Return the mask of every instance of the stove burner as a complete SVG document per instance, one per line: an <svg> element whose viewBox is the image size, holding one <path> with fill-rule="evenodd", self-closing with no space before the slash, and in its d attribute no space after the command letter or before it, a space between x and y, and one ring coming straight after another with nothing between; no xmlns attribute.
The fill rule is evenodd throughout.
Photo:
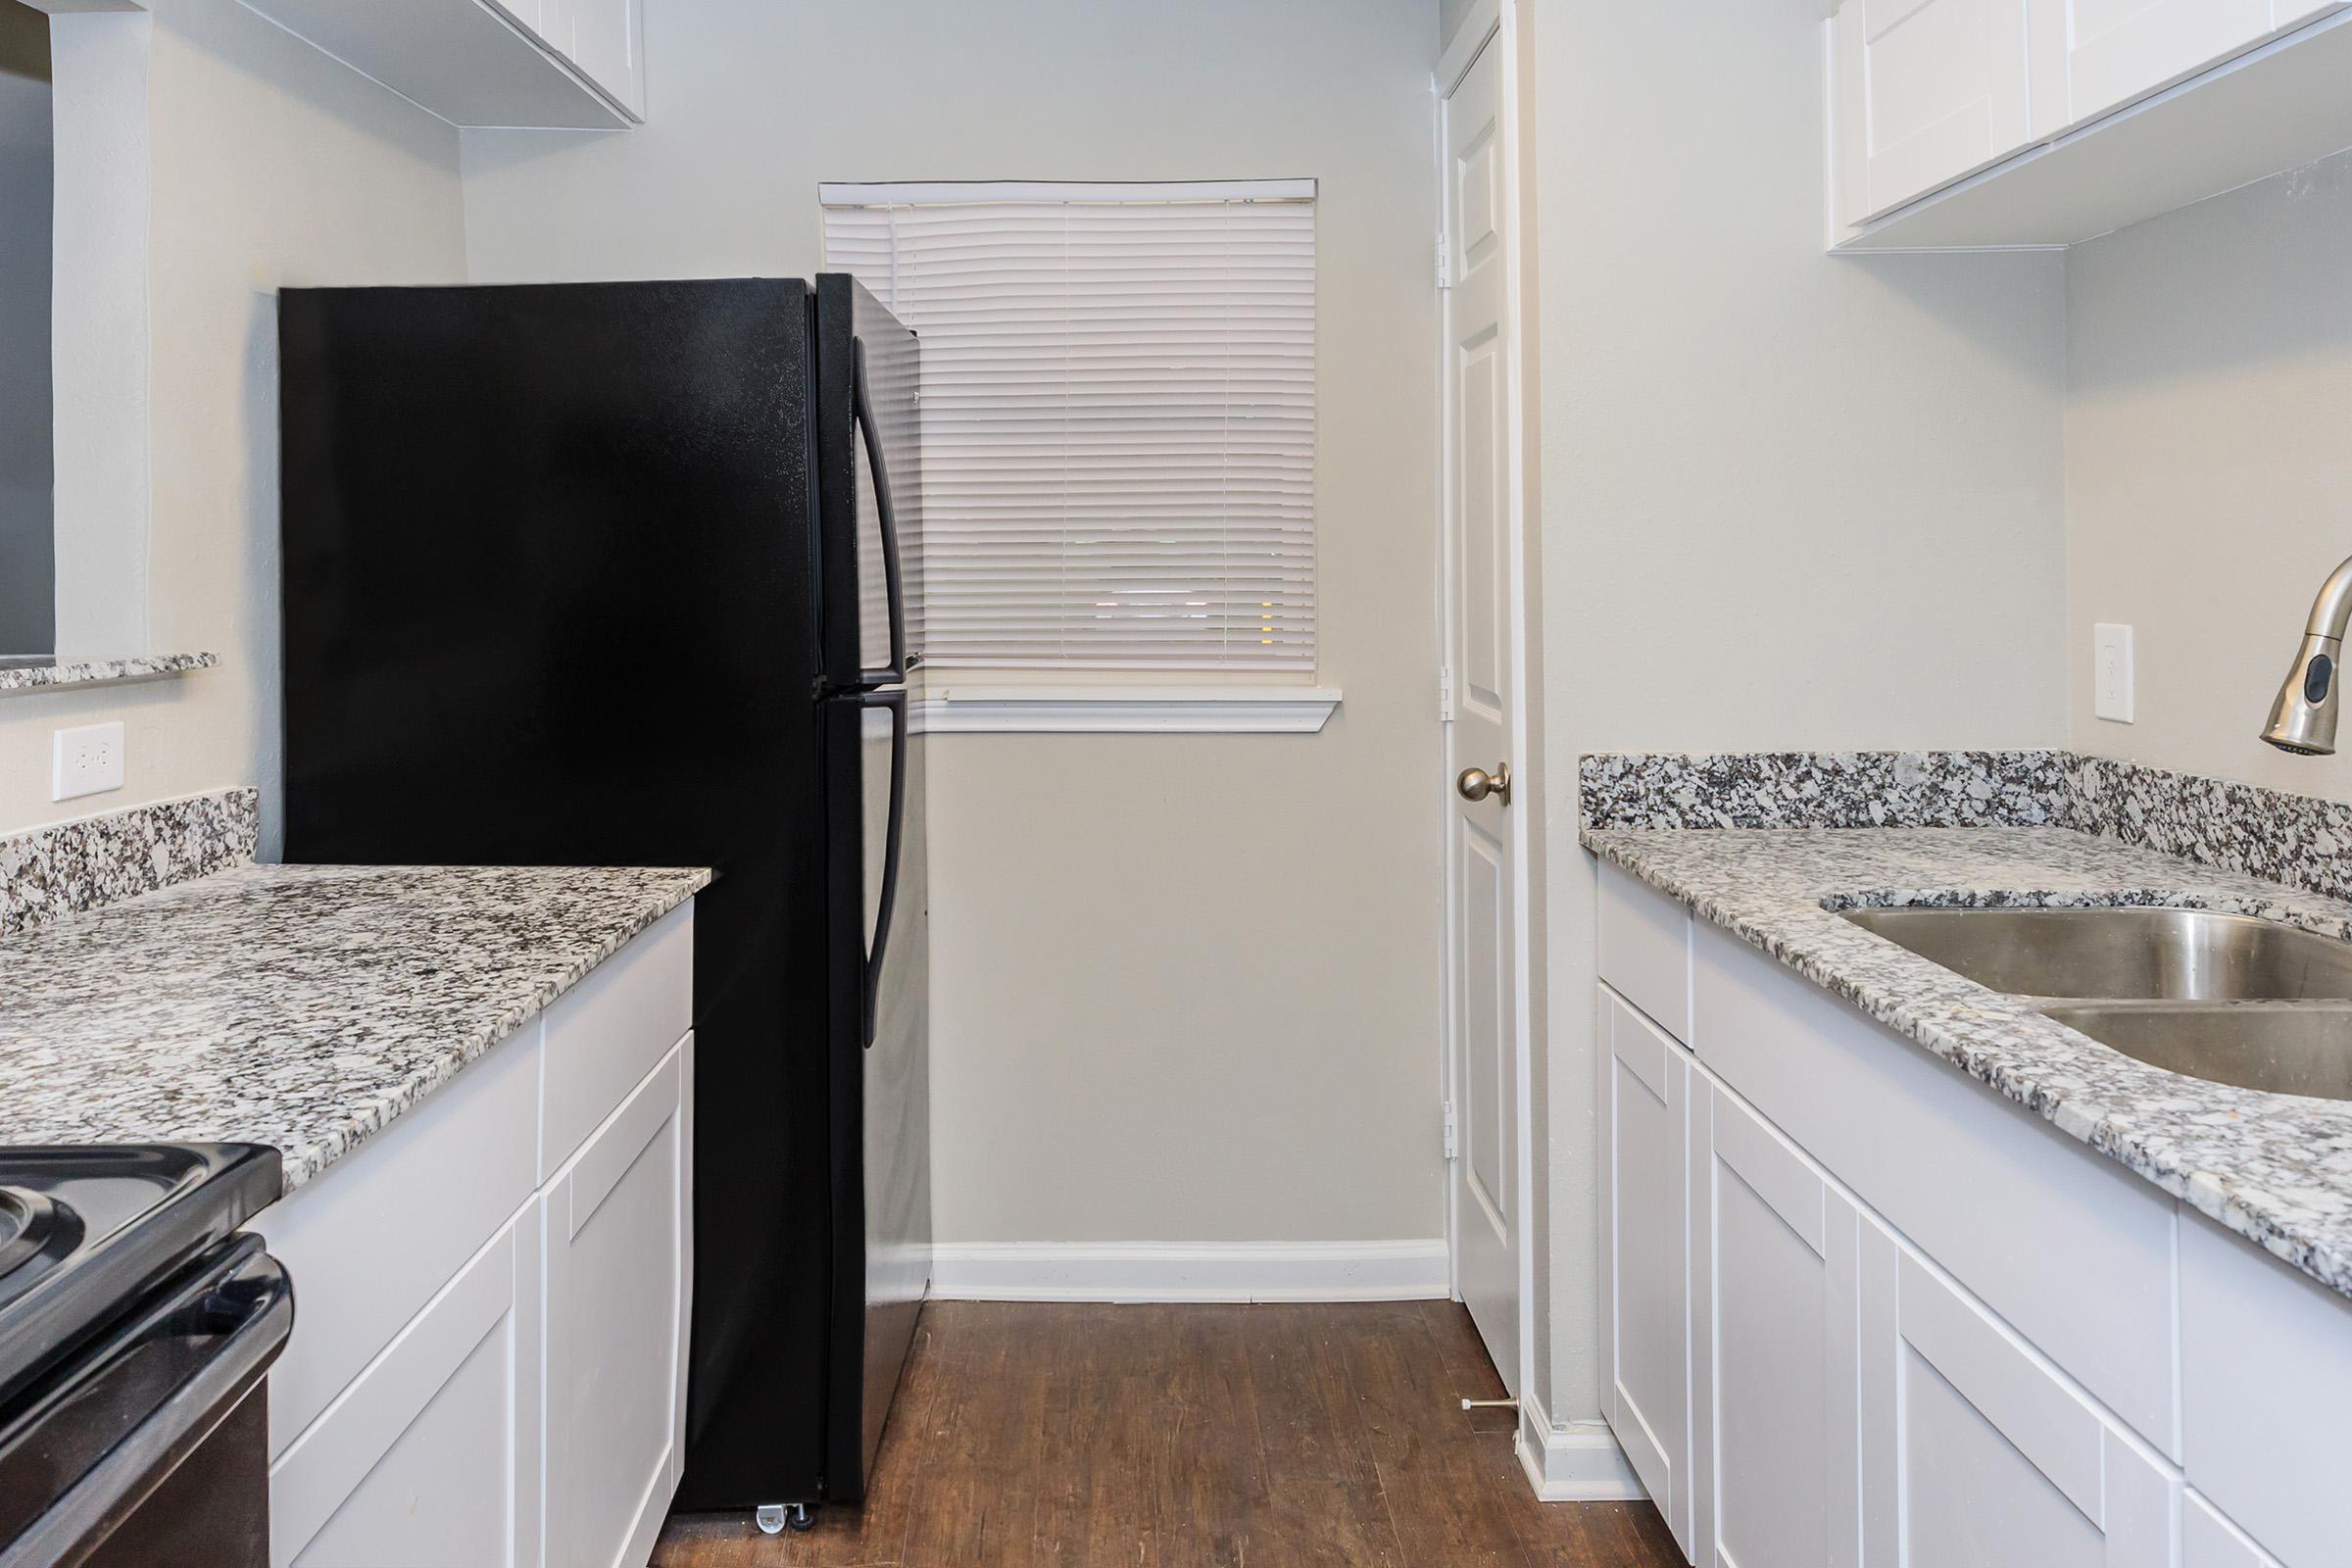
<svg viewBox="0 0 2352 1568"><path fill-rule="evenodd" d="M41 1253L63 1220L72 1220L72 1211L43 1194L21 1188L0 1186L0 1277L4 1277Z"/></svg>

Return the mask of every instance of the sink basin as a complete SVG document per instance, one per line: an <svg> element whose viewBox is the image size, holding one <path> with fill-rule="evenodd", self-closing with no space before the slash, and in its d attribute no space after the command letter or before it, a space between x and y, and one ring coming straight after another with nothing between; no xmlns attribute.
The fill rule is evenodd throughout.
<svg viewBox="0 0 2352 1568"><path fill-rule="evenodd" d="M2352 1006L2239 1006L2192 1004L2143 1006L2104 1004L2055 1005L2042 1009L2046 1015L2129 1056L2177 1073L2242 1088L2337 1100L2352 1100Z"/></svg>
<svg viewBox="0 0 2352 1568"><path fill-rule="evenodd" d="M2242 915L2165 907L2101 906L2055 908L1876 907L1841 911L1848 921L1994 991L2037 998L2180 1000L2192 1002L2352 1000L2352 945L2283 924Z"/></svg>

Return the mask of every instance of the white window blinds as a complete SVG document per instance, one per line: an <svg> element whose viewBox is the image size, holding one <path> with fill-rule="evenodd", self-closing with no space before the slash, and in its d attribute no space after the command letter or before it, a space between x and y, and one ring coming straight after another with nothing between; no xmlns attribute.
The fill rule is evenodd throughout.
<svg viewBox="0 0 2352 1568"><path fill-rule="evenodd" d="M1200 185L825 185L827 265L854 273L921 337L922 646L934 665L1090 669L1273 670L1311 676L1315 660L1313 496L1314 220L1312 180Z"/></svg>

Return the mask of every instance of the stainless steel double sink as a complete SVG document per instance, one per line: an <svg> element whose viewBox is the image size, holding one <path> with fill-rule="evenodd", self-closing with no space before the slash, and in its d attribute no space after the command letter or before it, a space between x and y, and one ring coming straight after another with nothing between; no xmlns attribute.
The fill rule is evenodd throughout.
<svg viewBox="0 0 2352 1568"><path fill-rule="evenodd" d="M1846 920L1989 989L2027 999L2042 1013L2126 1054L2162 1068L2226 1085L2352 1101L2352 944L2257 917L2196 909L2149 906L2000 908L1921 906L1838 910Z"/></svg>

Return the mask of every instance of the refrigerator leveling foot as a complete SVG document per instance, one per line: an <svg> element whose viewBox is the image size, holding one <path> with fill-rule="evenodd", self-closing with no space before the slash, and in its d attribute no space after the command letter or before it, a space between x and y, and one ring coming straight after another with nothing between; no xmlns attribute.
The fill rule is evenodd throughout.
<svg viewBox="0 0 2352 1568"><path fill-rule="evenodd" d="M788 1528L797 1533L805 1532L812 1528L815 1521L813 1507L807 1503L769 1504L757 1506L755 1517L757 1525L763 1534L774 1535Z"/></svg>

